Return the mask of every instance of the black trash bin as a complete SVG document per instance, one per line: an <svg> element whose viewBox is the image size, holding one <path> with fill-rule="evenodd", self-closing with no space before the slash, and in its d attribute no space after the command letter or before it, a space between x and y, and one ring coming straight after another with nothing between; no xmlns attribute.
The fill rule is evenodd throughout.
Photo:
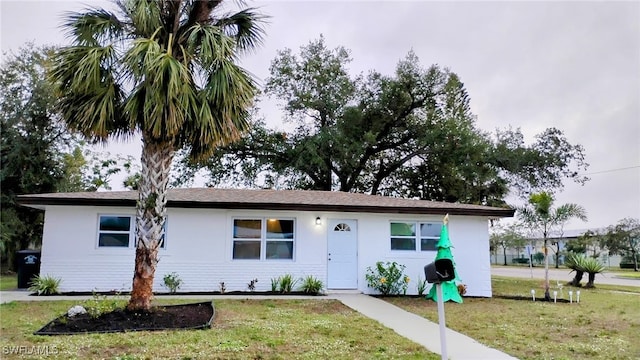
<svg viewBox="0 0 640 360"><path fill-rule="evenodd" d="M39 274L40 270L41 258L41 252L37 250L21 250L17 252L17 278L18 288L28 288L32 279Z"/></svg>

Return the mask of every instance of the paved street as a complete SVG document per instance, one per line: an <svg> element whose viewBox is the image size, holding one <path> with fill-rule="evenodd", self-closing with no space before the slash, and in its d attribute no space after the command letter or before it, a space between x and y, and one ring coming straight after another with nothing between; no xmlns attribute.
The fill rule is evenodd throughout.
<svg viewBox="0 0 640 360"><path fill-rule="evenodd" d="M540 266L536 266L531 269L529 267L519 266L503 267L505 266L492 266L492 275L495 275L508 277L527 278L544 279L544 267ZM618 278L613 273L605 273L596 275L595 281L595 285L602 284L633 286L640 287L640 279L632 279ZM549 277L550 281L560 281L561 283L565 283L571 280L574 275L569 269L561 269L549 268ZM583 283L586 283L587 275L583 276Z"/></svg>

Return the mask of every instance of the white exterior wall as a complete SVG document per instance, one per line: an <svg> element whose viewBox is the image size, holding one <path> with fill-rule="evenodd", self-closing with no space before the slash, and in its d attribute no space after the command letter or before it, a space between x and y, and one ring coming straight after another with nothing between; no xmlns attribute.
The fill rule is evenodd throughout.
<svg viewBox="0 0 640 360"><path fill-rule="evenodd" d="M256 291L266 291L271 289L270 279L289 273L296 278L312 275L327 283L327 219L353 219L358 221L358 291L372 293L365 280L366 268L380 261L395 261L406 266L406 273L411 279L407 294L417 294L417 280L424 277L423 266L435 259L436 252L390 251L390 221L442 221L442 216L356 213L326 213L279 211L192 209L169 208L165 249L159 249L159 259L153 291L164 292L168 290L162 285L164 274L176 272L183 281L180 292L219 291L219 282L224 282L227 291L246 291L248 282L257 277ZM45 216L41 263L41 274L54 276L62 279L60 290L64 292L81 291L130 291L132 282L135 251L132 243L129 248L97 247L98 214L133 215L135 211L130 208L67 206L48 206ZM234 217L265 217L294 218L296 226L293 260L232 260L232 226ZM467 286L467 295L491 297L491 286L487 219L482 217L450 216L449 231L459 276ZM322 225L314 225L317 216L322 218Z"/></svg>
<svg viewBox="0 0 640 360"><path fill-rule="evenodd" d="M247 285L252 279L257 278L256 291L264 291L272 289L270 279L288 273L296 277L312 275L326 283L326 256L317 256L326 253L326 233L322 226L315 226L315 214L274 211L232 211L209 209L181 209L169 208L165 249L159 249L159 260L154 283L154 291L168 291L162 284L164 275L173 272L177 273L183 281L180 292L218 291L220 282L225 282L226 291L247 290ZM132 243L129 248L97 247L98 215L134 215L133 209L125 208L65 206L49 206L46 211L41 260L41 274L54 276L63 279L59 290L63 292L110 291L130 291L133 274L135 250ZM294 217L296 221L296 238L294 244L294 260L232 260L232 222L234 217L267 217Z"/></svg>
<svg viewBox="0 0 640 360"><path fill-rule="evenodd" d="M367 267L373 267L377 261L390 262L395 261L406 266L405 273L411 279L407 289L407 294L417 294L418 278L425 279L424 266L435 260L436 251L427 251L423 252L390 250L390 221L425 221L442 222L443 216L414 215L367 214L362 217L367 221L359 225L359 281L359 289L365 293L374 293L373 289L367 287L365 276ZM489 256L488 223L486 218L465 216L450 216L449 227L449 234L453 247L452 252L458 274L463 283L467 285L467 296L492 296ZM431 285L428 283L427 292Z"/></svg>

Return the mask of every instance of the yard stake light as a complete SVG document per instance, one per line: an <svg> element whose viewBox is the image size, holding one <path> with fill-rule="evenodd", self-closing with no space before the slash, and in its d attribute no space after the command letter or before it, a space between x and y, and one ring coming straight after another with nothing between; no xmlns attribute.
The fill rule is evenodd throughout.
<svg viewBox="0 0 640 360"><path fill-rule="evenodd" d="M574 302L573 301L573 291L569 291L570 303Z"/></svg>
<svg viewBox="0 0 640 360"><path fill-rule="evenodd" d="M532 296L534 302L535 300L535 289L533 289L531 290L531 294Z"/></svg>
<svg viewBox="0 0 640 360"><path fill-rule="evenodd" d="M576 291L576 302L579 303L580 301L580 291L578 291L580 290Z"/></svg>
<svg viewBox="0 0 640 360"><path fill-rule="evenodd" d="M554 303L558 302L557 301L557 291L553 291L554 299Z"/></svg>

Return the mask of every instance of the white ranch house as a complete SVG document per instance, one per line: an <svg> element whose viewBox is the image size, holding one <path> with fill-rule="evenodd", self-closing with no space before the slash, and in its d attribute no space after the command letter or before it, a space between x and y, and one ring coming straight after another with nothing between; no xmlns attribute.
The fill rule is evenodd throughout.
<svg viewBox="0 0 640 360"><path fill-rule="evenodd" d="M449 231L459 276L467 286L467 295L488 297L492 296L488 226L488 219L513 216L513 209L396 198L341 192L219 189L169 189L166 231L155 278L154 291L167 292L162 283L164 274L176 272L183 281L180 292L206 292L219 290L219 283L224 281L227 291L246 290L250 280L257 278L256 291L271 290L271 279L287 273L297 278L312 275L322 280L327 289L351 289L366 293L373 293L365 281L365 270L379 261L395 261L406 266L406 273L411 279L407 293L415 295L418 277L424 279L423 267L435 259L435 244L438 240L444 214L450 214ZM60 290L64 292L109 291L129 291L132 281L135 251L135 191L115 191L111 192L59 193L19 196L20 204L45 210L45 214L40 273L62 279Z"/></svg>

